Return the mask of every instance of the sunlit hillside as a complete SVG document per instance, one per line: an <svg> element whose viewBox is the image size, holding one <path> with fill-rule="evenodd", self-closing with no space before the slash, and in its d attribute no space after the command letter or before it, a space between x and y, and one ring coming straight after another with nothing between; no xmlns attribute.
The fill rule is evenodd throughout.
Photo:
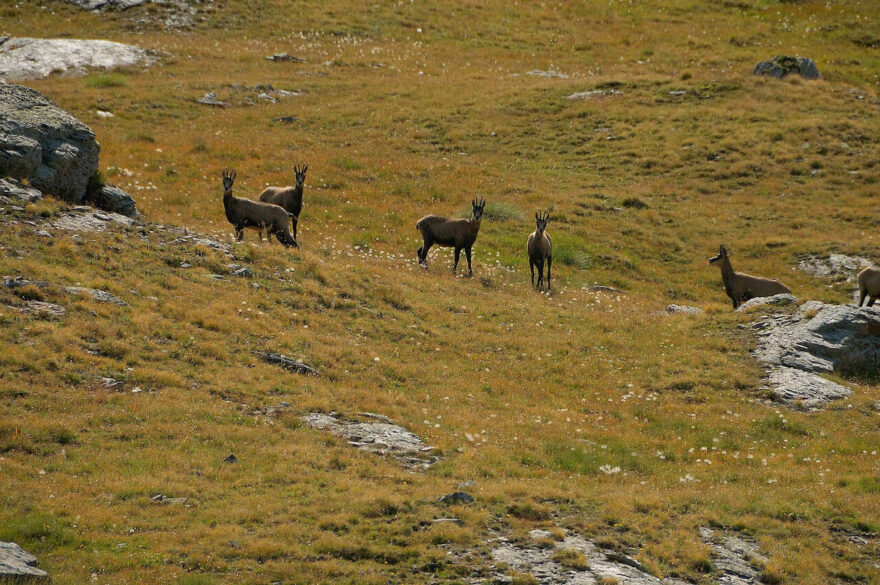
<svg viewBox="0 0 880 585"><path fill-rule="evenodd" d="M812 413L773 402L752 356L754 315L732 312L718 269L706 263L725 243L735 268L780 279L802 300L850 303L853 284L817 279L795 268L804 257L843 253L880 261L877 202L880 123L880 5L866 1L472 2L221 1L195 4L202 19L190 28L167 30L157 4L117 13L84 12L61 0L0 3L0 35L110 39L154 50L160 58L150 67L24 82L91 126L101 144L101 175L136 198L141 222L91 234L52 227L70 206L51 198L19 210L0 208L0 274L51 283L0 291L0 537L36 554L56 584L491 583L501 573L517 584L539 581L493 561L491 539L526 542L532 529L575 533L633 557L649 574L703 584L718 582L701 526L736 533L755 542L767 560L754 566L764 583L880 583L880 387L875 376L847 380L853 396ZM236 168L235 195L256 199L266 185L292 185L294 164L309 164L297 250L247 234L239 244L223 213L221 171ZM378 413L418 434L440 459L427 470L414 470L303 424L309 412ZM488 201L473 253L474 277L468 279L465 256L452 276L452 249L434 247L425 270L417 265L417 219L428 213L467 218L474 196ZM547 210L554 245L551 292L532 290L525 248L537 212ZM779 54L811 57L822 79L753 77L754 64ZM262 361L254 351L276 352L314 366L321 376L301 376ZM66 285L106 290L127 303L122 307L63 292ZM63 317L17 310L28 299L65 306ZM475 497L472 504L442 505L437 498L461 490ZM195 233L231 246L231 256L187 237ZM670 303L700 307L701 314L664 314ZM229 107L209 107L195 101L211 91ZM253 278L233 277L229 264L250 267ZM268 87L295 93L264 99ZM304 61L269 61L282 52Z"/></svg>

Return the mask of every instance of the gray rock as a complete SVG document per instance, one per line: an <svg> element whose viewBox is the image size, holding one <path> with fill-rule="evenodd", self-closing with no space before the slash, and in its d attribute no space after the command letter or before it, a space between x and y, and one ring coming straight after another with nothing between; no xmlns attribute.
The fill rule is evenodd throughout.
<svg viewBox="0 0 880 585"><path fill-rule="evenodd" d="M127 306L127 303L116 297L112 294L103 290L78 287L64 287L65 291L76 296L82 295L86 295L97 301L115 304L121 306Z"/></svg>
<svg viewBox="0 0 880 585"><path fill-rule="evenodd" d="M0 83L0 154L0 162L10 166L0 166L0 176L11 176L18 179L27 178L32 186L40 191L78 204L85 198L89 181L98 169L99 146L91 129L34 90L21 86ZM24 153L16 149L24 143L35 145L32 151Z"/></svg>
<svg viewBox="0 0 880 585"><path fill-rule="evenodd" d="M32 79L42 79L56 73L71 74L82 74L88 69L95 68L108 69L125 66L149 65L154 60L146 50L137 47L104 40L60 39L11 38L0 44L0 80L13 81Z"/></svg>
<svg viewBox="0 0 880 585"><path fill-rule="evenodd" d="M104 210L123 215L132 218L137 217L138 213L134 199L129 194L115 186L105 185L88 193L86 197L87 201Z"/></svg>
<svg viewBox="0 0 880 585"><path fill-rule="evenodd" d="M445 495L439 498L439 503L447 505L464 504L469 504L474 502L474 497L465 492L457 491L450 494Z"/></svg>
<svg viewBox="0 0 880 585"><path fill-rule="evenodd" d="M818 70L814 62L808 58L777 55L772 60L759 62L755 67L753 71L753 75L768 75L777 78L783 78L791 74L796 74L808 79L816 79L820 77Z"/></svg>
<svg viewBox="0 0 880 585"><path fill-rule="evenodd" d="M135 222L130 218L120 214L111 212L105 213L99 212L89 207L78 207L65 212L56 220L51 224L54 228L72 231L100 232L106 230L110 225L117 224L125 226L131 226Z"/></svg>
<svg viewBox="0 0 880 585"><path fill-rule="evenodd" d="M398 425L382 422L364 422L341 419L334 414L310 413L303 416L302 420L310 427L326 431L336 436L346 439L350 445L374 453L392 456L407 467L426 469L440 459L428 453L434 449L425 445L417 435Z"/></svg>
<svg viewBox="0 0 880 585"><path fill-rule="evenodd" d="M292 372L309 375L318 376L319 372L315 369L300 361L276 353L270 352L254 351L251 353L268 363L278 365Z"/></svg>
<svg viewBox="0 0 880 585"><path fill-rule="evenodd" d="M14 179L4 179L0 178L0 195L29 203L35 203L43 198L42 193L38 190L26 186ZM3 153L0 151L0 165L2 165L2 159Z"/></svg>
<svg viewBox="0 0 880 585"><path fill-rule="evenodd" d="M250 278L254 277L253 273L249 267L242 267L235 270L232 274L237 277Z"/></svg>
<svg viewBox="0 0 880 585"><path fill-rule="evenodd" d="M230 464L237 463L239 459L233 454L229 455L223 459L223 461Z"/></svg>
<svg viewBox="0 0 880 585"><path fill-rule="evenodd" d="M754 357L768 368L768 379L776 395L783 401L802 401L811 407L822 407L825 402L845 397L851 393L850 389L819 376L824 373L877 375L880 362L880 314L871 309L845 305L828 305L814 300L804 304L791 316L776 316L752 325L759 331Z"/></svg>
<svg viewBox="0 0 880 585"><path fill-rule="evenodd" d="M41 315L51 317L63 317L66 313L66 309L62 306L46 302L38 301L27 301L17 307L20 312L24 314L28 314Z"/></svg>
<svg viewBox="0 0 880 585"><path fill-rule="evenodd" d="M849 281L853 281L857 273L862 269L871 265L870 261L861 257L848 256L841 254L831 254L827 259L812 257L807 258L799 262L797 268L812 276L819 278L842 277Z"/></svg>
<svg viewBox="0 0 880 585"><path fill-rule="evenodd" d="M82 8L89 10L114 10L121 11L147 3L149 0L67 0L70 2Z"/></svg>
<svg viewBox="0 0 880 585"><path fill-rule="evenodd" d="M593 90L578 92L566 96L566 99L573 100L585 100L599 97L623 95L622 91L614 89L597 89Z"/></svg>
<svg viewBox="0 0 880 585"><path fill-rule="evenodd" d="M276 54L266 57L266 60L277 62L294 62L301 63L305 61L305 59L297 57L292 56L287 53L279 53L281 54Z"/></svg>
<svg viewBox="0 0 880 585"><path fill-rule="evenodd" d="M606 551L580 535L569 534L562 541L554 542L551 548L527 544L523 545L510 543L504 539L490 552L494 561L502 563L519 572L529 573L542 585L590 585L598 583L603 579L607 582L614 582L623 585L684 585L683 581L671 578L660 579L646 572L639 562L628 555L615 551ZM573 551L583 556L589 568L577 569L563 565L552 558L555 553L566 550ZM535 540L545 540L548 532L534 529L529 535ZM502 574L495 574L496 580L500 578Z"/></svg>
<svg viewBox="0 0 880 585"><path fill-rule="evenodd" d="M725 585L752 585L760 582L758 573L752 565L752 560L765 565L768 559L759 553L756 545L735 535L717 535L713 530L704 527L700 529L700 537L713 548L713 565L716 571L722 573L718 581Z"/></svg>
<svg viewBox="0 0 880 585"><path fill-rule="evenodd" d="M4 276L2 282L2 286L12 289L16 289L24 286L31 285L41 289L49 286L49 283L45 281L33 281L24 279L22 276L18 276L14 277Z"/></svg>
<svg viewBox="0 0 880 585"><path fill-rule="evenodd" d="M737 309L737 311L747 311L756 307L782 307L794 305L798 303L797 297L787 293L785 294L780 294L767 297L760 297L751 299L740 305Z"/></svg>
<svg viewBox="0 0 880 585"><path fill-rule="evenodd" d="M699 314L703 312L701 308L690 306L673 304L669 304L665 309L665 314L677 314L681 313L688 314Z"/></svg>
<svg viewBox="0 0 880 585"><path fill-rule="evenodd" d="M202 97L196 100L196 102L201 104L218 107L226 107L230 105L229 103L221 101L218 99L215 92L209 92Z"/></svg>
<svg viewBox="0 0 880 585"><path fill-rule="evenodd" d="M21 549L19 545L9 542L0 542L0 581L14 583L49 583L49 576L47 572L37 568L38 562L37 558Z"/></svg>
<svg viewBox="0 0 880 585"><path fill-rule="evenodd" d="M40 237L50 238L53 236L52 235L49 231L45 230L37 230L36 235Z"/></svg>

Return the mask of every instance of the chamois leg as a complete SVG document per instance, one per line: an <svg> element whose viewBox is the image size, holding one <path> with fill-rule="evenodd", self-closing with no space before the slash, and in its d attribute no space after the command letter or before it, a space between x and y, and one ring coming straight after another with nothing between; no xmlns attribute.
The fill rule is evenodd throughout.
<svg viewBox="0 0 880 585"><path fill-rule="evenodd" d="M530 257L529 261L531 277L531 283L534 289L535 285L534 264L533 260Z"/></svg>
<svg viewBox="0 0 880 585"><path fill-rule="evenodd" d="M861 308L867 294L867 290L860 290L860 297L858 305Z"/></svg>
<svg viewBox="0 0 880 585"><path fill-rule="evenodd" d="M543 259L537 259L536 264L538 274L538 278L537 282L536 289L540 289L542 287L544 278L543 277L543 273L544 263Z"/></svg>
<svg viewBox="0 0 880 585"><path fill-rule="evenodd" d="M549 291L551 287L550 283L551 277L551 271L552 257L548 257L547 260L547 287L548 291Z"/></svg>
<svg viewBox="0 0 880 585"><path fill-rule="evenodd" d="M430 242L426 239L424 239L423 246L417 250L417 256L419 261L419 265L423 266L426 269L428 269L427 260L428 251L432 245L432 242Z"/></svg>
<svg viewBox="0 0 880 585"><path fill-rule="evenodd" d="M878 298L874 296L870 296L868 302L866 306L868 307L872 307L874 303L877 299Z"/></svg>
<svg viewBox="0 0 880 585"><path fill-rule="evenodd" d="M244 230L243 226L235 226L236 237L237 241L243 241Z"/></svg>
<svg viewBox="0 0 880 585"><path fill-rule="evenodd" d="M294 216L291 216L291 221L292 227L291 232L294 240L297 240L297 230L298 218Z"/></svg>
<svg viewBox="0 0 880 585"><path fill-rule="evenodd" d="M466 247L465 250L468 266L469 271L468 276L472 277L473 273L471 265L471 247Z"/></svg>
<svg viewBox="0 0 880 585"><path fill-rule="evenodd" d="M453 274L455 274L457 269L457 264L459 263L461 248L455 246L454 251L454 265L452 271Z"/></svg>

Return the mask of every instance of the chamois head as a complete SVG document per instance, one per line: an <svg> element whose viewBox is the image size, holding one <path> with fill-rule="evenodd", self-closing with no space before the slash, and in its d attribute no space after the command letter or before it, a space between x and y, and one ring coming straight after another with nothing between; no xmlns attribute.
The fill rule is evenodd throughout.
<svg viewBox="0 0 880 585"><path fill-rule="evenodd" d="M237 175L236 169L232 169L231 174L228 169L224 169L222 176L223 187L225 191L230 191Z"/></svg>
<svg viewBox="0 0 880 585"><path fill-rule="evenodd" d="M304 184L305 180L306 172L308 168L308 165L301 166L303 167L294 166L296 185L297 188L302 188Z"/></svg>
<svg viewBox="0 0 880 585"><path fill-rule="evenodd" d="M544 231L549 220L549 211L542 214L536 213L535 217L536 219L536 230L538 234L542 234Z"/></svg>
<svg viewBox="0 0 880 585"><path fill-rule="evenodd" d="M480 220L484 210L486 202L484 198L478 201L475 197L472 202L473 220L478 221Z"/></svg>
<svg viewBox="0 0 880 585"><path fill-rule="evenodd" d="M719 263L725 259L726 259L728 255L725 246L722 244L719 249L719 254L713 257L708 260L709 264L712 265Z"/></svg>

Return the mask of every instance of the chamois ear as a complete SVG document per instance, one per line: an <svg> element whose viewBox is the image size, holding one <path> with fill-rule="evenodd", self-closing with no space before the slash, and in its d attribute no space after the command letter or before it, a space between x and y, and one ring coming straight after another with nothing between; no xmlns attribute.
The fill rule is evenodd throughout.
<svg viewBox="0 0 880 585"><path fill-rule="evenodd" d="M719 253L722 255L727 255L727 251L725 246L722 244L721 244L719 249Z"/></svg>
<svg viewBox="0 0 880 585"><path fill-rule="evenodd" d="M233 169L230 176L231 181L233 181L234 182L237 176L237 171L234 169Z"/></svg>
<svg viewBox="0 0 880 585"><path fill-rule="evenodd" d="M308 169L308 164L306 164L302 169L302 173L305 174Z"/></svg>

